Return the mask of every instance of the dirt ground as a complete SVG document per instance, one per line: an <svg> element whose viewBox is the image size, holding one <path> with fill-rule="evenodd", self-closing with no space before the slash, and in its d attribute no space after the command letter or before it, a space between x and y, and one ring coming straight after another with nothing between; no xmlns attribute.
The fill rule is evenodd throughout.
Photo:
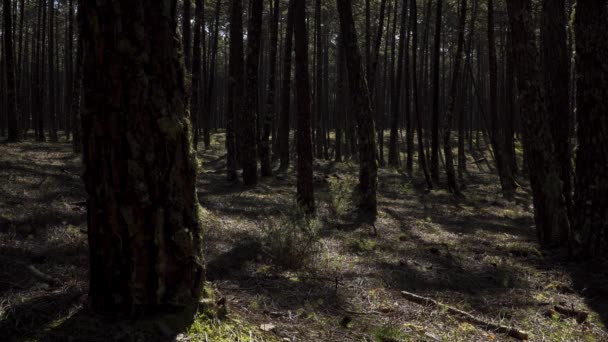
<svg viewBox="0 0 608 342"><path fill-rule="evenodd" d="M216 298L226 299L229 314L222 322L215 318L212 325L198 319L178 335L161 324L152 325L160 334L155 338L134 331L127 320L93 317L86 308L88 257L86 231L85 195L80 179L80 162L67 143L0 143L0 340L31 341L141 341L145 340L214 341L509 341L513 338L483 326L465 322L444 307L424 306L403 298L401 291L407 291L471 313L477 318L528 332L531 341L608 341L608 264L604 261L585 264L569 260L563 252L541 250L536 243L530 196L525 186L518 190L515 203L500 199L498 181L487 163L471 163L465 179L465 200L456 200L444 190L425 191L420 174L411 179L399 170L381 169L379 173L379 216L374 224L353 210L357 168L354 162L338 163L315 160L315 192L319 216L309 228L319 240L299 256L277 255L280 245L290 241L277 239L288 230L295 194L295 174L292 170L261 181L259 187L251 188L225 182L223 135L215 135L211 150L199 152L204 166L198 182L199 199L206 211L206 245L207 275ZM583 323L551 310L556 305L590 313ZM301 263L299 271L280 266L286 263ZM103 329L91 322L108 321Z"/></svg>

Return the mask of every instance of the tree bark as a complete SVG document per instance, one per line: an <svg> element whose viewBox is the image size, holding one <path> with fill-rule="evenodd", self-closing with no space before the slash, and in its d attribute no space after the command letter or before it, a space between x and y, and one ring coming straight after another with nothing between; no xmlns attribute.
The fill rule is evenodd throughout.
<svg viewBox="0 0 608 342"><path fill-rule="evenodd" d="M521 102L521 112L525 157L528 163L530 180L533 193L535 220L539 241L543 246L564 245L568 239L569 224L565 205L562 195L562 185L559 177L558 166L555 159L551 133L547 121L545 105L543 99L540 66L540 60L534 32L534 22L531 15L531 5L529 1L523 0L507 0L509 17L513 38L513 53L517 79Z"/></svg>
<svg viewBox="0 0 608 342"><path fill-rule="evenodd" d="M289 134L290 136L290 113L291 91L292 48L293 46L293 36L295 16L295 0L289 0L288 14L284 44L283 65L283 77L281 95L281 111L279 119L279 124L278 135L279 145L280 171L287 171L290 161Z"/></svg>
<svg viewBox="0 0 608 342"><path fill-rule="evenodd" d="M504 149L502 135L499 128L500 124L498 117L497 82L497 62L495 41L494 18L494 9L493 0L488 0L488 39L489 69L490 83L489 87L490 93L489 109L490 123L490 139L500 179L503 196L507 199L513 199L516 187L511 168L505 161L504 154Z"/></svg>
<svg viewBox="0 0 608 342"><path fill-rule="evenodd" d="M577 103L577 135L579 144L576 161L576 186L574 200L574 236L577 247L575 251L579 256L596 257L605 256L608 249L608 172L608 83L608 24L606 20L608 13L607 0L578 0L574 28L576 37Z"/></svg>
<svg viewBox="0 0 608 342"><path fill-rule="evenodd" d="M184 65L180 58L180 43L177 39L177 0L149 0L117 3L81 0L79 9L83 16L81 31L84 42L84 69L85 107L83 114L83 162L86 168L83 177L87 193L88 229L90 256L90 278L89 295L92 308L99 311L129 313L160 310L165 307L192 306L198 302L204 277L201 212L196 193L197 162L191 139L192 129L187 109Z"/></svg>
<svg viewBox="0 0 608 342"><path fill-rule="evenodd" d="M434 39L432 75L433 79L432 84L432 111L431 130L432 134L431 141L431 174L432 178L436 183L439 179L439 103L440 99L439 96L440 80L439 69L441 49L441 37L442 15L442 6L443 0L437 0L436 8L435 29L434 33L435 35Z"/></svg>
<svg viewBox="0 0 608 342"><path fill-rule="evenodd" d="M297 200L300 207L309 213L314 212L313 171L312 167L313 155L312 147L311 116L310 81L308 70L308 34L306 24L306 0L296 0L295 11L294 33L295 47L295 69L297 113Z"/></svg>
<svg viewBox="0 0 608 342"><path fill-rule="evenodd" d="M257 168L257 133L258 101L258 81L259 59L263 8L263 0L250 0L250 9L247 36L247 48L245 66L246 79L245 100L245 106L238 124L240 131L239 135L241 163L243 168L243 181L245 185L252 186L257 185L258 181Z"/></svg>
<svg viewBox="0 0 608 342"><path fill-rule="evenodd" d="M352 14L351 0L337 0L337 4L340 18L340 26L345 48L346 62L349 79L349 87L352 110L355 114L358 126L359 150L359 179L360 201L359 206L362 211L375 215L377 214L377 169L375 127L370 96L364 74L362 59L357 40L357 35Z"/></svg>
<svg viewBox="0 0 608 342"><path fill-rule="evenodd" d="M400 116L400 102L399 100L401 92L402 78L404 62L403 64L404 54L408 53L406 50L407 39L406 32L406 22L407 0L403 0L402 7L398 49L397 68L395 78L395 85L392 94L392 108L391 127L389 145L389 151L388 162L389 166L395 167L399 167L399 155L398 140ZM405 106L409 106L409 103L405 103Z"/></svg>
<svg viewBox="0 0 608 342"><path fill-rule="evenodd" d="M237 171L239 152L236 147L240 145L240 136L237 140L236 130L244 111L244 102L243 98L244 92L244 64L242 14L242 0L232 0L232 5L230 15L230 50L229 54L230 58L229 63L229 90L228 109L226 121L226 137L227 159L227 177L228 181L233 181L237 180Z"/></svg>
<svg viewBox="0 0 608 342"><path fill-rule="evenodd" d="M445 165L448 182L448 191L453 193L458 196L462 196L456 176L454 165L454 159L452 149L451 136L453 116L456 105L456 97L458 93L458 87L460 80L462 57L464 46L464 40L467 6L467 0L460 1L460 15L458 29L457 47L454 64L449 99L445 118L444 137L444 143Z"/></svg>
<svg viewBox="0 0 608 342"><path fill-rule="evenodd" d="M568 25L564 0L545 0L543 3L541 19L541 36L545 99L546 105L550 118L549 122L555 149L555 158L560 168L560 178L563 184L563 194L568 212L568 216L572 219L572 150L570 141L571 123L569 100L570 56L567 40L567 29Z"/></svg>
<svg viewBox="0 0 608 342"><path fill-rule="evenodd" d="M268 177L272 176L270 141L270 137L273 119L275 115L275 102L276 80L277 59L278 41L278 26L280 11L279 4L279 0L269 0L272 10L272 15L269 20L270 34L269 76L268 77L268 90L266 102L262 136L260 148L261 172L262 177Z"/></svg>
<svg viewBox="0 0 608 342"><path fill-rule="evenodd" d="M15 61L13 47L12 22L11 9L11 0L3 0L3 21L4 27L3 31L4 45L3 49L4 55L6 79L6 85L7 89L6 93L7 97L7 105L6 107L8 119L8 142L17 142L21 140L21 130L19 126L20 118L17 105L17 95L15 71Z"/></svg>

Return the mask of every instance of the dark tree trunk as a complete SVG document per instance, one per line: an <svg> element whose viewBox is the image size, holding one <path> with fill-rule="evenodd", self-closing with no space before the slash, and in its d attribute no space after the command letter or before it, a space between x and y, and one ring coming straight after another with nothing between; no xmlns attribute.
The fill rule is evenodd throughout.
<svg viewBox="0 0 608 342"><path fill-rule="evenodd" d="M258 98L258 84L259 56L262 24L263 4L263 0L250 0L250 10L247 37L247 46L245 70L246 75L245 106L238 124L240 129L239 138L241 161L243 169L243 184L252 186L258 184L257 163L257 136Z"/></svg>
<svg viewBox="0 0 608 342"><path fill-rule="evenodd" d="M162 0L115 3L83 0L79 2L83 17L85 110L83 114L83 160L86 170L83 176L87 193L88 227L90 258L90 278L89 295L92 307L98 311L133 313L142 309L157 310L169 306L191 306L198 302L204 275L201 212L195 189L197 166L191 139L192 130L186 104L185 71L179 55L180 43L175 37L177 33L176 0ZM148 58L137 58L143 53Z"/></svg>
<svg viewBox="0 0 608 342"><path fill-rule="evenodd" d="M343 132L346 110L346 103L345 99L347 95L345 91L346 82L345 78L344 61L344 47L342 38L340 34L338 34L336 53L336 64L335 64L337 76L336 87L336 104L335 109L336 113L335 132L335 162L341 162L343 157Z"/></svg>
<svg viewBox="0 0 608 342"><path fill-rule="evenodd" d="M237 147L241 138L237 139L236 130L237 120L243 117L244 105L243 94L244 96L244 59L243 48L242 5L242 0L232 0L230 16L230 50L229 73L228 108L226 122L227 173L227 180L232 181L237 180L238 152Z"/></svg>
<svg viewBox="0 0 608 342"><path fill-rule="evenodd" d="M191 14L192 4L191 0L183 0L182 26L183 51L186 71L189 73L192 71L192 44L191 21Z"/></svg>
<svg viewBox="0 0 608 342"><path fill-rule="evenodd" d="M443 0L437 0L436 9L434 45L433 51L432 74L433 79L432 84L432 102L431 139L431 174L432 178L436 183L439 179L439 100L440 80L439 69L441 49L442 4Z"/></svg>
<svg viewBox="0 0 608 342"><path fill-rule="evenodd" d="M216 93L215 87L216 63L218 47L219 27L221 4L221 0L216 0L215 13L213 36L211 44L211 55L209 67L209 74L206 88L207 92L205 106L206 104L206 111L202 114L203 126L203 140L205 148L210 148L210 140L211 118L213 111L213 106L216 101L214 97ZM204 45L205 40L203 35L201 40ZM204 15L202 21L204 27ZM205 75L204 71L202 75ZM204 9L204 2L203 7Z"/></svg>
<svg viewBox="0 0 608 342"><path fill-rule="evenodd" d="M408 53L406 49L407 40L406 35L406 22L407 0L403 0L402 7L400 28L398 49L397 66L394 88L392 92L392 108L391 127L389 145L389 151L388 162L389 166L395 167L399 167L399 155L398 140L400 117L400 101L399 101L401 90L403 69L404 63L403 64L404 54ZM405 106L409 106L406 100Z"/></svg>
<svg viewBox="0 0 608 342"><path fill-rule="evenodd" d="M539 240L542 245L564 245L568 239L569 225L566 208L562 195L562 187L558 172L559 168L555 159L551 133L547 122L545 105L543 101L539 54L533 29L534 23L531 14L531 5L529 1L523 0L507 0L508 10L513 39L513 53L517 79L521 102L521 112L525 157L528 163L531 187L532 187L536 226Z"/></svg>
<svg viewBox="0 0 608 342"><path fill-rule="evenodd" d="M204 14L204 0L195 0L195 17L192 61L191 68L186 70L191 72L191 85L190 108L190 115L193 125L193 138L195 150L198 148L199 136L199 132L201 113L204 103L201 103L201 98L204 93L204 83L201 79L202 75L202 66L201 62L202 54L201 39ZM186 44L187 36L190 36L190 33L186 34L184 31L184 48L189 52L189 48ZM186 13L186 9L184 9L184 18L190 17L190 12ZM189 31L190 25L185 25L184 29ZM183 6L190 6L190 4L185 2ZM188 69L188 63L186 60L186 66Z"/></svg>
<svg viewBox="0 0 608 342"><path fill-rule="evenodd" d="M283 79L281 92L281 111L279 119L279 124L278 135L279 145L280 171L287 171L290 161L289 159L290 155L289 141L290 127L290 112L291 90L292 49L293 43L293 37L295 14L295 0L289 0L288 16L287 21L284 45L283 66Z"/></svg>
<svg viewBox="0 0 608 342"><path fill-rule="evenodd" d="M77 46L75 66L75 70L72 87L71 89L72 97L70 101L70 110L74 125L73 126L73 132L72 147L74 152L79 153L82 151L82 135L81 110L83 107L82 84L83 64L83 47L82 34L80 30L78 30L77 39ZM77 14L77 21L78 27L82 27L82 14L79 7Z"/></svg>
<svg viewBox="0 0 608 342"><path fill-rule="evenodd" d="M411 0L412 42L412 74L413 96L413 115L416 120L416 132L418 144L418 153L419 167L423 172L429 190L432 189L432 180L427 165L423 140L422 123L422 118L420 112L420 110L418 90L420 86L418 83L417 64L417 46L418 42L417 33L417 9L416 0Z"/></svg>
<svg viewBox="0 0 608 342"><path fill-rule="evenodd" d="M456 105L456 97L458 93L458 87L460 80L462 57L464 46L464 40L467 6L467 0L462 0L460 3L460 14L458 30L457 47L453 70L450 92L445 119L444 136L444 143L445 165L448 182L448 190L458 196L462 196L460 190L457 180L454 165L454 161L452 149L451 136L453 116Z"/></svg>
<svg viewBox="0 0 608 342"><path fill-rule="evenodd" d="M15 63L13 47L12 22L11 9L11 0L3 0L3 29L4 47L3 45L5 71L6 77L6 89L7 103L6 107L8 119L8 141L13 142L17 142L21 140L21 130L19 126L20 119L17 104L17 96L15 68Z"/></svg>
<svg viewBox="0 0 608 342"><path fill-rule="evenodd" d="M581 256L596 257L605 256L608 249L608 190L608 85L608 24L607 0L578 0L574 26L576 38L577 100L578 146L576 164L576 186L574 200L574 235L577 246L576 253Z"/></svg>
<svg viewBox="0 0 608 342"><path fill-rule="evenodd" d="M269 20L270 34L270 48L269 65L268 90L266 102L262 136L261 141L260 149L261 171L262 177L268 177L272 176L270 141L270 137L273 119L275 115L275 102L276 80L277 59L278 41L278 26L280 11L279 4L279 0L269 0L272 10L272 15Z"/></svg>
<svg viewBox="0 0 608 342"><path fill-rule="evenodd" d="M356 115L358 133L359 155L359 188L361 196L359 206L361 210L375 215L377 211L377 171L376 146L374 121L370 97L363 70L363 64L357 40L357 35L353 18L350 0L337 0L338 12L339 10L341 32L345 48L346 62L349 80L350 99L352 106L352 112Z"/></svg>
<svg viewBox="0 0 608 342"><path fill-rule="evenodd" d="M51 142L58 142L57 127L57 119L55 103L56 99L55 74L56 70L55 69L55 32L54 21L55 17L54 0L48 0L48 12L49 22L48 37L49 35L48 54L48 106L50 126L49 131L49 137Z"/></svg>
<svg viewBox="0 0 608 342"><path fill-rule="evenodd" d="M490 139L500 179L503 196L508 199L512 199L515 193L516 186L510 166L505 162L504 153L503 141L500 129L500 123L498 118L497 71L497 62L495 42L494 15L493 0L488 0L488 37L489 69L490 83L489 87L490 93L489 109L490 125Z"/></svg>
<svg viewBox="0 0 608 342"><path fill-rule="evenodd" d="M544 0L542 9L541 32L542 56L546 107L550 118L549 122L555 149L555 158L560 168L560 178L563 184L563 194L568 212L569 218L573 218L572 213L572 154L570 141L571 121L569 98L570 56L566 30L568 25L564 0Z"/></svg>
<svg viewBox="0 0 608 342"><path fill-rule="evenodd" d="M311 128L311 114L310 83L308 71L308 34L306 24L306 0L296 0L294 29L295 51L295 66L297 117L297 202L306 212L313 212L315 208L313 186L313 173L312 164L313 158Z"/></svg>

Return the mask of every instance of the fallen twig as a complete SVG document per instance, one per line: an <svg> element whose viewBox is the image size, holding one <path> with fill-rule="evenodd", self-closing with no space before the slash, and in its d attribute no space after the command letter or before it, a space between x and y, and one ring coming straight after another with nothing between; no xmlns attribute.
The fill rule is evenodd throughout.
<svg viewBox="0 0 608 342"><path fill-rule="evenodd" d="M528 333L512 327L509 327L485 321L476 317L469 313L444 304L438 302L430 298L421 296L405 291L401 291L402 296L406 299L421 305L430 306L434 308L443 308L448 312L467 322L482 328L496 332L509 335L510 336L522 340L528 340Z"/></svg>
<svg viewBox="0 0 608 342"><path fill-rule="evenodd" d="M33 265L29 265L27 268L33 276L34 276L38 279L48 284L53 286L57 286L60 285L60 281L55 278L44 273L39 270Z"/></svg>
<svg viewBox="0 0 608 342"><path fill-rule="evenodd" d="M574 317L579 324L585 322L588 317L588 312L582 311L577 310L573 308L567 308L563 306L557 305L554 306L555 311L561 314L565 315L569 317Z"/></svg>

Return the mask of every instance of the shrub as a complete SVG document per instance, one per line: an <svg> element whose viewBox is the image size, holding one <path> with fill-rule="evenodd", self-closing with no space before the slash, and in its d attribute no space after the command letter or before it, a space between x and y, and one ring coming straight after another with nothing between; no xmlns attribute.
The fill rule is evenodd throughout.
<svg viewBox="0 0 608 342"><path fill-rule="evenodd" d="M269 255L276 266L286 269L298 269L303 268L311 264L316 258L320 250L319 243L319 237L320 221L316 218L303 214L299 209L295 209L283 215L277 220L270 220L263 225L264 235L264 251Z"/></svg>

